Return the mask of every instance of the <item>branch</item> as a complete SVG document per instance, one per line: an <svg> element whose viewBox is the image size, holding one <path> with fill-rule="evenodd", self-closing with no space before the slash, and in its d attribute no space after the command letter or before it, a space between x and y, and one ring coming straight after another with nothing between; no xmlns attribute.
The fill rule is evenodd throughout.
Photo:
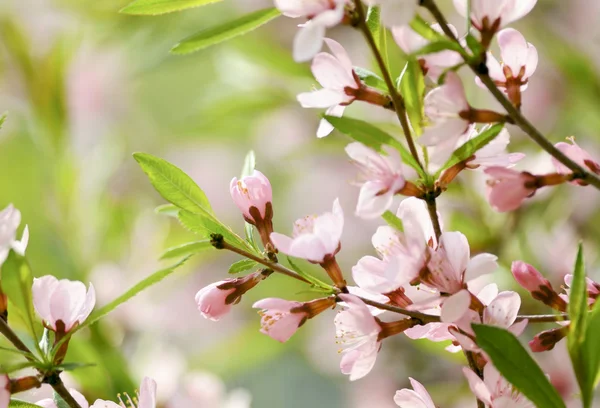
<svg viewBox="0 0 600 408"><path fill-rule="evenodd" d="M464 60L501 105L504 107L509 116L518 127L522 130L544 150L564 165L574 172L574 177L584 181L600 190L600 178L586 170L558 149L532 124L522 114L519 109L515 107L501 90L497 87L492 79L489 75L486 67L482 63L470 61L468 57L462 55ZM446 19L437 6L434 0L421 0L421 5L429 11L440 25L444 33L451 39L460 45L459 40L450 29Z"/></svg>
<svg viewBox="0 0 600 408"><path fill-rule="evenodd" d="M7 323L4 319L0 319L0 332L19 350L30 355L32 354L28 347L23 343L13 330L9 327Z"/></svg>
<svg viewBox="0 0 600 408"><path fill-rule="evenodd" d="M73 397L66 388L60 377L57 372L51 379L49 383L57 394L67 403L69 407L74 408L83 408L79 404Z"/></svg>

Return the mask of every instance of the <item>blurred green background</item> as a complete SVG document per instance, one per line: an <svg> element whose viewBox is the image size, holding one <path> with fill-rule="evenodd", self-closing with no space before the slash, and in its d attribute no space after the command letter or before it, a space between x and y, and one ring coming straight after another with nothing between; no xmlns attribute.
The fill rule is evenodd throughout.
<svg viewBox="0 0 600 408"><path fill-rule="evenodd" d="M205 190L220 218L241 233L244 223L229 196L229 180L240 173L245 154L252 148L257 154L257 167L271 179L274 187L275 229L288 234L296 217L328 211L339 196L347 216L340 261L346 274L361 256L374 253L369 241L380 221L364 222L353 216L358 189L351 184L356 174L342 150L349 139L337 133L319 141L315 136L319 112L301 109L294 96L315 86L308 64L294 64L290 52L297 21L281 17L245 37L187 56L169 55L170 48L184 37L247 12L272 5L269 0L227 0L214 5L158 17L129 16L117 13L128 0L4 0L0 9L0 112L10 112L0 136L0 208L12 203L21 210L32 235L27 254L36 276L48 274L95 284L100 305L110 301L139 280L166 265L158 260L165 248L195 239L174 220L153 212L163 202L130 155L137 151L149 152L182 167ZM157 379L162 406L172 407L174 396L187 392L183 385L189 372L212 372L225 382L227 389L245 388L252 396L252 407L393 407L393 392L408 385L408 375L427 385L439 406L474 406L459 367L463 357L444 352L443 345L397 337L386 342L373 373L352 385L340 372L331 311L306 325L284 346L259 333L259 318L249 306L267 295L302 300L314 296L296 283L275 275L249 293L230 315L218 322L205 321L196 309L194 293L210 282L225 278L234 256L212 252L195 257L168 279L114 312L110 318L75 336L66 361L94 362L96 366L71 372L69 382L90 398L114 399L118 392L132 392L145 374ZM465 174L438 202L447 230L458 229L468 236L473 253L486 251L499 255L502 268L492 277L503 290L514 288L508 268L513 260L522 259L535 265L559 288L574 262L577 241L583 239L592 278L596 270L600 232L599 193L591 188L564 186L540 193L518 212L496 215L485 202L480 173ZM541 0L530 15L515 25L540 51L540 64L524 96L524 112L555 143L571 135L596 157L600 157L600 3L587 0ZM577 392L562 343L553 351L538 357L564 396ZM550 159L515 128L511 128L511 150L529 154L519 168L535 172L551 171ZM346 46L356 65L376 69L359 34L346 26L328 33ZM394 115L357 104L348 108L347 116L366 118L393 129ZM498 106L463 72L470 99L474 106ZM203 394L214 394L214 387L201 385L194 407L222 407ZM400 74L404 57L392 41L387 42L394 75ZM447 0L440 3L463 34L464 25ZM546 312L522 293L525 313ZM26 397L34 401L49 394L44 388ZM540 327L529 328L523 338L530 339ZM0 350L0 360L13 357Z"/></svg>

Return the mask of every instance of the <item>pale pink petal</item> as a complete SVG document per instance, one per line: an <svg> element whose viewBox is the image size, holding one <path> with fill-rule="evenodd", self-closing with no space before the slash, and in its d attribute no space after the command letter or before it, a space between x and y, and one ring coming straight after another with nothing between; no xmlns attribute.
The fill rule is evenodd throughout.
<svg viewBox="0 0 600 408"><path fill-rule="evenodd" d="M528 53L526 63L526 69L524 77L527 78L531 76L536 71L538 63L538 53L536 47L528 42Z"/></svg>
<svg viewBox="0 0 600 408"><path fill-rule="evenodd" d="M409 380L414 390L422 399L425 403L427 408L435 408L435 405L428 392L424 386L419 382L409 377Z"/></svg>
<svg viewBox="0 0 600 408"><path fill-rule="evenodd" d="M157 385L155 381L149 377L145 377L141 384L139 395L139 401L138 408L156 408L156 395Z"/></svg>
<svg viewBox="0 0 600 408"><path fill-rule="evenodd" d="M317 137L322 138L327 136L335 129L326 119L322 119L319 124L317 132ZM342 116L345 109L345 105L337 105L331 107L326 111L326 115L340 117Z"/></svg>
<svg viewBox="0 0 600 408"><path fill-rule="evenodd" d="M507 28L498 32L498 40L501 51L501 56L504 64L510 68L514 77L517 77L522 67L526 66L528 58L529 52L527 41L519 31L511 28Z"/></svg>
<svg viewBox="0 0 600 408"><path fill-rule="evenodd" d="M34 307L38 315L45 321L51 324L52 316L49 299L51 294L55 289L58 284L58 279L51 275L47 275L40 278L34 278L32 289L32 294Z"/></svg>
<svg viewBox="0 0 600 408"><path fill-rule="evenodd" d="M277 310L283 312L289 312L292 308L302 305L298 302L293 302L278 298L265 298L254 303L252 307L259 309L268 309Z"/></svg>
<svg viewBox="0 0 600 408"><path fill-rule="evenodd" d="M394 397L394 402L401 408L435 408L434 404L430 406L423 401L419 394L412 390L408 389L404 389L397 391Z"/></svg>
<svg viewBox="0 0 600 408"><path fill-rule="evenodd" d="M286 254L295 257L306 259L314 262L321 263L324 259L326 255L333 253L324 243L320 237L314 234L304 234L295 238L292 242L288 252L282 249L278 246L277 242L273 241L274 245L281 251ZM273 237L272 233L271 237Z"/></svg>
<svg viewBox="0 0 600 408"><path fill-rule="evenodd" d="M447 141L449 143L444 146L449 150L439 155L445 155L449 157L453 150L457 139L470 127L468 122L458 117L454 118L449 118L444 121L425 128L422 136L418 139L418 143L424 146L435 146Z"/></svg>
<svg viewBox="0 0 600 408"><path fill-rule="evenodd" d="M497 256L487 253L483 253L475 256L469 260L465 271L465 275L464 280L469 281L477 278L483 275L491 273L498 268Z"/></svg>
<svg viewBox="0 0 600 408"><path fill-rule="evenodd" d="M466 367L463 367L463 372L469 384L470 388L477 398L486 404L492 406L492 396L489 389L487 388L485 383L470 369Z"/></svg>
<svg viewBox="0 0 600 408"><path fill-rule="evenodd" d="M310 92L301 93L297 95L297 100L303 108L329 108L333 106L336 106L342 103L347 102L348 96L338 91L328 88L323 88Z"/></svg>
<svg viewBox="0 0 600 408"><path fill-rule="evenodd" d="M392 33L395 40L398 45L405 53L409 54L419 50L429 43L425 38L415 32L410 26L406 25L396 26L392 28Z"/></svg>
<svg viewBox="0 0 600 408"><path fill-rule="evenodd" d="M285 254L289 254L290 252L293 241L293 239L285 235L278 233L274 232L270 234L270 238L274 246L280 251Z"/></svg>
<svg viewBox="0 0 600 408"><path fill-rule="evenodd" d="M471 302L471 294L466 290L462 290L451 296L445 300L442 306L441 313L441 318L442 322L447 323L452 323L456 322L462 318L469 309Z"/></svg>
<svg viewBox="0 0 600 408"><path fill-rule="evenodd" d="M319 83L325 88L329 88L343 91L345 87L357 88L357 85L352 73L352 67L348 70L347 66L334 56L328 53L319 53L314 58L311 66L313 74Z"/></svg>
<svg viewBox="0 0 600 408"><path fill-rule="evenodd" d="M504 26L521 18L529 13L537 3L537 0L514 0L511 5L511 7L507 8L506 12L504 13L502 22Z"/></svg>
<svg viewBox="0 0 600 408"><path fill-rule="evenodd" d="M326 29L324 25L317 24L313 21L309 21L300 29L298 31L294 39L293 54L294 60L297 62L302 62L310 60L321 49Z"/></svg>
<svg viewBox="0 0 600 408"><path fill-rule="evenodd" d="M382 215L385 211L389 209L392 204L395 193L395 190L390 190L383 194L379 194L383 191L386 190L387 186L381 182L373 181L369 181L362 185L359 195L356 211L356 214L360 217L366 219L373 219Z"/></svg>
<svg viewBox="0 0 600 408"><path fill-rule="evenodd" d="M340 63L344 70L352 76L353 66L348 54L344 48L341 44L334 40L329 38L325 38L324 40L330 50Z"/></svg>
<svg viewBox="0 0 600 408"><path fill-rule="evenodd" d="M515 323L511 326L507 329L516 336L520 336L524 331L528 323L528 319L524 319L519 322Z"/></svg>
<svg viewBox="0 0 600 408"><path fill-rule="evenodd" d="M377 345L373 344L366 348L351 350L343 354L340 364L341 373L348 375L351 382L362 378L368 374L371 371L375 364L379 349Z"/></svg>
<svg viewBox="0 0 600 408"><path fill-rule="evenodd" d="M507 328L511 326L514 322L520 309L521 301L520 297L516 292L506 291L507 292L502 292L485 308L483 315L483 323L486 324Z"/></svg>
<svg viewBox="0 0 600 408"><path fill-rule="evenodd" d="M462 278L461 274L465 271L469 263L470 253L469 245L466 237L461 232L444 232L440 238L440 244L444 249L446 257L452 268L458 275L454 277L460 280Z"/></svg>

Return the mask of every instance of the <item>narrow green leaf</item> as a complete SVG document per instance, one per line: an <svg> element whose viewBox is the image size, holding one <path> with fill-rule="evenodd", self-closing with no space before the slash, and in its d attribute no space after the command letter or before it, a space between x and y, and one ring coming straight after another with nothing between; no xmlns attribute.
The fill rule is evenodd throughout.
<svg viewBox="0 0 600 408"><path fill-rule="evenodd" d="M388 224L388 225L397 230L402 232L404 229L403 224L401 219L394 214L388 210L382 216L382 217Z"/></svg>
<svg viewBox="0 0 600 408"><path fill-rule="evenodd" d="M474 55L477 56L481 54L482 50L482 46L480 42L471 34L466 35L466 41L467 45Z"/></svg>
<svg viewBox="0 0 600 408"><path fill-rule="evenodd" d="M57 407L58 408L70 408L69 406L63 398L54 391L53 392L53 398L54 402Z"/></svg>
<svg viewBox="0 0 600 408"><path fill-rule="evenodd" d="M197 214L182 210L179 214L178 218L182 225L188 230L205 238L207 238L212 234L221 234L227 242L241 249L247 250L254 253L256 251L247 242L236 234L229 228L223 224L210 214Z"/></svg>
<svg viewBox="0 0 600 408"><path fill-rule="evenodd" d="M541 369L513 334L502 328L477 324L472 324L473 329L476 335L477 343L490 357L494 365L506 380L538 407L549 408L565 408L565 404L556 390L551 384Z"/></svg>
<svg viewBox="0 0 600 408"><path fill-rule="evenodd" d="M392 136L378 128L364 121L359 120L346 117L336 117L326 115L325 119L333 125L336 129L357 141L379 152L383 152L382 145L388 145L397 149L400 153L403 162L412 167L424 178L425 174L408 150L396 139Z"/></svg>
<svg viewBox="0 0 600 408"><path fill-rule="evenodd" d="M243 259L241 260L236 262L231 265L228 272L230 274L236 274L244 272L254 268L258 266L258 263L250 259Z"/></svg>
<svg viewBox="0 0 600 408"><path fill-rule="evenodd" d="M292 270L293 270L301 276L308 280L313 286L313 288L319 291L324 291L328 293L333 291L333 287L308 273L307 273L294 263L290 257L286 257L287 260Z"/></svg>
<svg viewBox="0 0 600 408"><path fill-rule="evenodd" d="M361 67L353 67L354 71L361 80L367 85L387 93L389 92L388 88L384 80L379 76L373 72L367 69Z"/></svg>
<svg viewBox="0 0 600 408"><path fill-rule="evenodd" d="M600 381L600 347L597 346L600 344L600 301L596 301L592 312L588 317L587 331L583 346L587 359L586 358L592 388L596 387Z"/></svg>
<svg viewBox="0 0 600 408"><path fill-rule="evenodd" d="M27 361L29 362L25 362L16 364L9 366L0 366L0 373L3 374L8 374L28 368L37 366L38 364L37 362L33 362Z"/></svg>
<svg viewBox="0 0 600 408"><path fill-rule="evenodd" d="M155 213L172 217L177 217L179 211L178 207L172 204L164 204L155 208Z"/></svg>
<svg viewBox="0 0 600 408"><path fill-rule="evenodd" d="M582 244L580 243L576 260L571 287L568 307L568 311L570 319L570 327L569 334L567 338L567 344L573 368L577 378L581 393L584 408L588 408L591 404L593 396L593 386L594 376L590 371L587 351L584 345L587 329L588 309L588 296Z"/></svg>
<svg viewBox="0 0 600 408"><path fill-rule="evenodd" d="M1 267L1 271L2 286L8 298L17 309L27 324L31 334L37 343L37 334L35 328L35 318L32 297L33 276L25 258L18 255L11 251L8 257Z"/></svg>
<svg viewBox="0 0 600 408"><path fill-rule="evenodd" d="M203 30L198 33L183 40L172 48L171 52L175 54L185 54L203 49L245 34L267 23L277 17L281 14L279 10L275 8L267 8L248 14L237 19L218 26Z"/></svg>
<svg viewBox="0 0 600 408"><path fill-rule="evenodd" d="M246 156L244 162L244 164L242 170L241 177L244 177L252 175L255 169L256 165L256 159L255 154L253 150L250 150Z"/></svg>
<svg viewBox="0 0 600 408"><path fill-rule="evenodd" d="M202 251L213 247L209 239L187 243L167 249L162 255L159 259L170 259L184 256L188 256L196 254Z"/></svg>
<svg viewBox="0 0 600 408"><path fill-rule="evenodd" d="M422 70L420 64L414 57L410 57L400 77L400 90L405 102L406 110L412 126L417 136L422 135L422 124L424 116L424 103L423 103L425 88L425 84Z"/></svg>
<svg viewBox="0 0 600 408"><path fill-rule="evenodd" d="M77 369L85 368L89 368L98 365L94 363L83 363L71 362L69 363L64 363L57 366L56 368L61 370L68 371L73 371Z"/></svg>
<svg viewBox="0 0 600 408"><path fill-rule="evenodd" d="M416 17L411 21L410 26L414 31L426 39L432 42L443 41L449 40L445 35L436 31L420 16L416 14Z"/></svg>
<svg viewBox="0 0 600 408"><path fill-rule="evenodd" d="M222 1L223 0L136 0L126 6L120 10L120 13L136 15L158 15L206 5Z"/></svg>
<svg viewBox="0 0 600 408"><path fill-rule="evenodd" d="M411 54L411 56L417 56L430 54L448 50L453 51L460 53L464 53L464 49L460 45L453 41L448 39L445 39L432 42L428 44L416 51Z"/></svg>
<svg viewBox="0 0 600 408"><path fill-rule="evenodd" d="M370 6L367 13L367 18L366 22L370 32L371 32L376 44L378 49L381 51L381 32L383 28L381 24L381 14L380 7L376 6Z"/></svg>
<svg viewBox="0 0 600 408"><path fill-rule="evenodd" d="M436 178L444 170L449 168L469 158L479 150L484 147L497 137L502 130L504 126L503 124L496 124L483 131L476 137L468 141L453 152L451 157L448 160L436 173Z"/></svg>
<svg viewBox="0 0 600 408"><path fill-rule="evenodd" d="M148 176L152 184L162 197L176 206L187 211L195 213L204 212L213 213L210 204L205 194L189 176L177 167L163 159L144 153L136 153L132 156L138 162L142 169Z"/></svg>
<svg viewBox="0 0 600 408"><path fill-rule="evenodd" d="M38 405L32 404L27 402L15 399L11 399L8 406L10 408L42 408Z"/></svg>

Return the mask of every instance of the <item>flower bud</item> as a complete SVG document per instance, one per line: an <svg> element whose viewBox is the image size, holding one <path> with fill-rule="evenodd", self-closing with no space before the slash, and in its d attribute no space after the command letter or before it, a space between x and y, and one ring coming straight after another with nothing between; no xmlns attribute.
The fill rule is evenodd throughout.
<svg viewBox="0 0 600 408"><path fill-rule="evenodd" d="M256 302L252 307L262 309L259 313L261 316L261 332L282 343L288 340L296 331L300 327L309 319L334 306L336 302L334 297L329 297L302 303L273 298L269 298Z"/></svg>
<svg viewBox="0 0 600 408"><path fill-rule="evenodd" d="M16 379L10 380L10 393L14 394L30 390L30 389L37 388L41 387L41 383L39 379L35 376L26 376L28 377L23 377Z"/></svg>
<svg viewBox="0 0 600 408"><path fill-rule="evenodd" d="M497 166L486 168L485 173L492 177L487 181L488 187L488 192L487 197L490 204L496 211L501 212L511 211L517 209L525 199L531 196L536 192L537 186L537 178L533 175L527 172L521 172Z"/></svg>
<svg viewBox="0 0 600 408"><path fill-rule="evenodd" d="M511 267L512 274L520 285L531 293L532 297L557 310L561 311L565 311L567 307L566 303L553 288L550 282L542 276L540 272L530 265L521 261L514 261Z"/></svg>
<svg viewBox="0 0 600 408"><path fill-rule="evenodd" d="M253 175L244 177L239 181L235 176L230 183L230 192L234 202L243 214L244 219L258 229L262 241L265 246L270 242L269 235L273 232L272 219L273 215L272 202L272 190L271 185L267 177L259 171L254 170Z"/></svg>
<svg viewBox="0 0 600 408"><path fill-rule="evenodd" d="M557 343L565 337L566 337L569 331L569 326L566 326L548 330L547 330L537 334L534 339L529 342L530 349L534 352L540 352L552 350Z"/></svg>
<svg viewBox="0 0 600 408"><path fill-rule="evenodd" d="M203 317L217 322L220 318L228 313L233 305L239 303L241 296L258 284L262 280L272 272L265 270L250 274L244 277L224 280L210 284L197 292L195 299L199 310Z"/></svg>

